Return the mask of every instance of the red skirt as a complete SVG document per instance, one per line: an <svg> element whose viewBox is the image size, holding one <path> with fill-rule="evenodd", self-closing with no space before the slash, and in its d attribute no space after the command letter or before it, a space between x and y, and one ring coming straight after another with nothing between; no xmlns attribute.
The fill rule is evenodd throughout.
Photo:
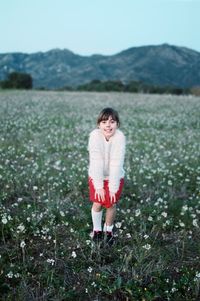
<svg viewBox="0 0 200 301"><path fill-rule="evenodd" d="M114 205L110 203L109 188L109 180L104 180L104 187L103 187L105 191L105 199L103 202L102 200L100 201L96 198L95 197L95 190L92 178L89 178L89 191L90 201L92 202L96 202L102 205L103 207L108 208L112 207ZM115 195L116 199L116 203L118 202L121 195L124 184L124 180L125 179L121 178L119 188Z"/></svg>

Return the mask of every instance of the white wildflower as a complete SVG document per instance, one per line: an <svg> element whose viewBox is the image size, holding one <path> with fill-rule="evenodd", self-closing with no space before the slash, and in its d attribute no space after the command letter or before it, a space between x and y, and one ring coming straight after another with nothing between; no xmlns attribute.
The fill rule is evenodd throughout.
<svg viewBox="0 0 200 301"><path fill-rule="evenodd" d="M149 244L147 244L141 247L145 248L143 249L150 250L151 249L151 245Z"/></svg>
<svg viewBox="0 0 200 301"><path fill-rule="evenodd" d="M8 221L6 215L3 215L2 218L2 222L3 224L7 224Z"/></svg>
<svg viewBox="0 0 200 301"><path fill-rule="evenodd" d="M196 272L195 278L198 279L200 279L200 272Z"/></svg>
<svg viewBox="0 0 200 301"><path fill-rule="evenodd" d="M23 248L24 248L26 244L24 240L22 240L20 244L20 247Z"/></svg>
<svg viewBox="0 0 200 301"><path fill-rule="evenodd" d="M47 263L51 264L53 266L55 264L55 260L53 259L47 259Z"/></svg>
<svg viewBox="0 0 200 301"><path fill-rule="evenodd" d="M153 219L150 215L148 218L148 221L153 221Z"/></svg>
<svg viewBox="0 0 200 301"><path fill-rule="evenodd" d="M90 267L87 269L89 273L91 273L93 269Z"/></svg>
<svg viewBox="0 0 200 301"><path fill-rule="evenodd" d="M166 218L167 216L167 212L162 212L161 215Z"/></svg>
<svg viewBox="0 0 200 301"><path fill-rule="evenodd" d="M138 208L135 212L135 215L136 217L140 215L141 214L141 210L139 209Z"/></svg>
<svg viewBox="0 0 200 301"><path fill-rule="evenodd" d="M198 227L197 228L199 227L197 219L194 219L192 223L194 227Z"/></svg>
<svg viewBox="0 0 200 301"><path fill-rule="evenodd" d="M78 257L77 256L75 251L73 251L71 256L74 258Z"/></svg>
<svg viewBox="0 0 200 301"><path fill-rule="evenodd" d="M179 225L182 227L185 227L185 224L183 222L179 221Z"/></svg>
<svg viewBox="0 0 200 301"><path fill-rule="evenodd" d="M181 211L184 212L186 212L188 209L188 205L184 205L184 207L183 205Z"/></svg>
<svg viewBox="0 0 200 301"><path fill-rule="evenodd" d="M177 291L178 289L174 287L172 287L171 292L173 293Z"/></svg>
<svg viewBox="0 0 200 301"><path fill-rule="evenodd" d="M121 222L118 222L115 224L116 228L121 228L122 224Z"/></svg>
<svg viewBox="0 0 200 301"><path fill-rule="evenodd" d="M21 223L17 228L18 232L17 230L18 234L20 232L24 232L25 228L25 226Z"/></svg>
<svg viewBox="0 0 200 301"><path fill-rule="evenodd" d="M10 271L6 276L9 278L13 278L13 276L14 276L12 271Z"/></svg>

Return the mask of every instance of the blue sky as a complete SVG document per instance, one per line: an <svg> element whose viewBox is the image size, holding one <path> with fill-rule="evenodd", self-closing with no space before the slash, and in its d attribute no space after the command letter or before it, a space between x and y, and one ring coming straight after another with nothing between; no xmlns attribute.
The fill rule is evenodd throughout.
<svg viewBox="0 0 200 301"><path fill-rule="evenodd" d="M0 53L13 52L21 52L32 53L40 51L47 51L54 48L67 49L81 55L101 54L108 55L117 53L128 48L147 45L155 45L167 43L179 46L184 46L196 50L200 52L200 33L199 35L200 21L199 15L200 9L200 0L33 0L1 0L0 7Z"/></svg>

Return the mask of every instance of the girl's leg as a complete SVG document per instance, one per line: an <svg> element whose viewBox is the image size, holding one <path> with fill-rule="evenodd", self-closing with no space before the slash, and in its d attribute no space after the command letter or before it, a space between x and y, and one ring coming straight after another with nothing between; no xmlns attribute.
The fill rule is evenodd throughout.
<svg viewBox="0 0 200 301"><path fill-rule="evenodd" d="M116 205L111 206L113 207L107 208L106 213L105 227L106 226L108 228L107 231L112 231L113 225L115 219L116 213Z"/></svg>
<svg viewBox="0 0 200 301"><path fill-rule="evenodd" d="M94 202L92 207L91 211L93 226L93 231L102 231L102 206L99 204Z"/></svg>
<svg viewBox="0 0 200 301"><path fill-rule="evenodd" d="M111 206L113 207L107 208L106 213L106 218L104 226L104 231L106 234L106 243L111 246L112 246L114 242L113 231L112 233L113 227L113 226L116 214L116 205Z"/></svg>

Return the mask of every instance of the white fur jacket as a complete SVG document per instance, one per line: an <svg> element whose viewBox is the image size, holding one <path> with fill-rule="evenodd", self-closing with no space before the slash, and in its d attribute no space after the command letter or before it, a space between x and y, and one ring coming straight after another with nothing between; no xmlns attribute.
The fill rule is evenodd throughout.
<svg viewBox="0 0 200 301"><path fill-rule="evenodd" d="M125 152L125 145L126 143L124 134L118 129L116 131L114 135L107 141L104 136L100 129L95 129L90 133L89 140L88 148L89 154L89 171L88 169L89 176L93 181L95 189L99 189L103 188L103 180L108 179L109 181L109 191L115 193L118 191L120 183L120 179L124 177L124 173L125 173L123 168Z"/></svg>

